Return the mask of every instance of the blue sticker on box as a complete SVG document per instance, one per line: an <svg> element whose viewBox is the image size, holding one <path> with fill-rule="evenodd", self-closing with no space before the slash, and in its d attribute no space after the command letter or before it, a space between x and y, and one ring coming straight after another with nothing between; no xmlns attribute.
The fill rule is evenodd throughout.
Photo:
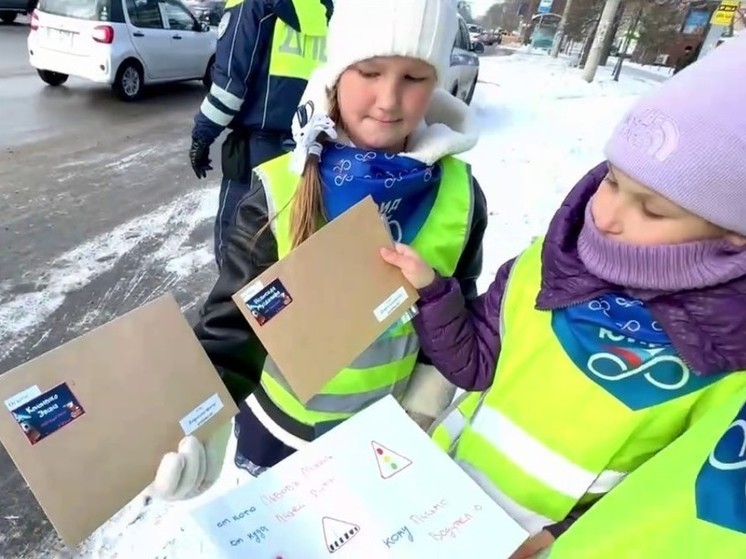
<svg viewBox="0 0 746 559"><path fill-rule="evenodd" d="M62 428L85 413L83 408L65 382L15 408L11 412L31 444L33 445Z"/></svg>
<svg viewBox="0 0 746 559"><path fill-rule="evenodd" d="M292 303L292 298L279 279L274 280L254 295L247 299L246 303L252 315L261 327L286 307Z"/></svg>

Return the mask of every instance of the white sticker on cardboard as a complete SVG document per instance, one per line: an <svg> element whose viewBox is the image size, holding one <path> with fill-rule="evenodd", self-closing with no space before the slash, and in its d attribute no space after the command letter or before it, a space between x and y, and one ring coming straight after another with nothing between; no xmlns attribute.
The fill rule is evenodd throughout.
<svg viewBox="0 0 746 559"><path fill-rule="evenodd" d="M38 396L42 393L37 385L34 385L12 396L4 401L6 407L10 412L30 401Z"/></svg>
<svg viewBox="0 0 746 559"><path fill-rule="evenodd" d="M404 287L400 287L377 307L373 311L375 316L379 322L383 322L388 317L407 300L408 295Z"/></svg>
<svg viewBox="0 0 746 559"><path fill-rule="evenodd" d="M241 294L242 299L246 302L262 290L264 286L262 282L258 280L248 286Z"/></svg>
<svg viewBox="0 0 746 559"><path fill-rule="evenodd" d="M179 421L185 436L190 435L212 418L223 408L223 404L218 394L214 394Z"/></svg>

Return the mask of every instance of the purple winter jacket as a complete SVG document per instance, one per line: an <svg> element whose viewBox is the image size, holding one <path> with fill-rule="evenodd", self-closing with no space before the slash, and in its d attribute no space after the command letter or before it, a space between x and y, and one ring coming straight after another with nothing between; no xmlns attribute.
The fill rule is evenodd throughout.
<svg viewBox="0 0 746 559"><path fill-rule="evenodd" d="M631 290L612 285L590 274L580 260L577 251L577 240L583 225L585 207L605 176L608 167L605 161L593 169L574 187L552 219L545 240L542 253L542 282L536 305L539 310L551 310L587 301L606 293L625 293L643 300L654 317L663 327L679 354L692 368L694 373L703 375L746 370L746 276L715 287L674 293ZM491 386L500 349L499 314L513 259L502 265L487 292L466 305L455 280L448 278L439 278L431 285L420 291L419 313L413 320L423 351L446 378L455 385L469 391L483 391Z"/></svg>

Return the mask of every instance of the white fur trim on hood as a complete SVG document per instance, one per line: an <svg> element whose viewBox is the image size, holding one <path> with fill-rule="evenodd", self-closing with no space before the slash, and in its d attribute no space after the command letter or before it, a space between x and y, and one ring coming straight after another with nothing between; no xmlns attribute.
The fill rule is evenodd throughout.
<svg viewBox="0 0 746 559"><path fill-rule="evenodd" d="M455 97L442 88L437 88L434 93L423 123L410 136L407 142L406 150L402 155L418 160L430 165L448 155L455 155L468 151L476 145L479 137L479 128L471 108L461 100Z"/></svg>

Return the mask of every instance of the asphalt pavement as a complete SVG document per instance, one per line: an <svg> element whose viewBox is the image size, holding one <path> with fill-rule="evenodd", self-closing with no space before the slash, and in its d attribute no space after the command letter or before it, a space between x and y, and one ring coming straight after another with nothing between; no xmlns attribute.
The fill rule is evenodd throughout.
<svg viewBox="0 0 746 559"><path fill-rule="evenodd" d="M187 156L192 119L205 93L200 81L155 88L141 102L126 104L114 97L109 87L71 78L63 87L48 88L29 65L26 49L27 19L11 25L0 26L0 264L0 374L166 292L172 291L190 319L214 282L215 268L212 259L212 222L217 206L219 175L215 170L207 180L197 181L189 167ZM0 445L0 558L9 559L68 556L5 450ZM219 159L219 146L213 147L213 159Z"/></svg>

